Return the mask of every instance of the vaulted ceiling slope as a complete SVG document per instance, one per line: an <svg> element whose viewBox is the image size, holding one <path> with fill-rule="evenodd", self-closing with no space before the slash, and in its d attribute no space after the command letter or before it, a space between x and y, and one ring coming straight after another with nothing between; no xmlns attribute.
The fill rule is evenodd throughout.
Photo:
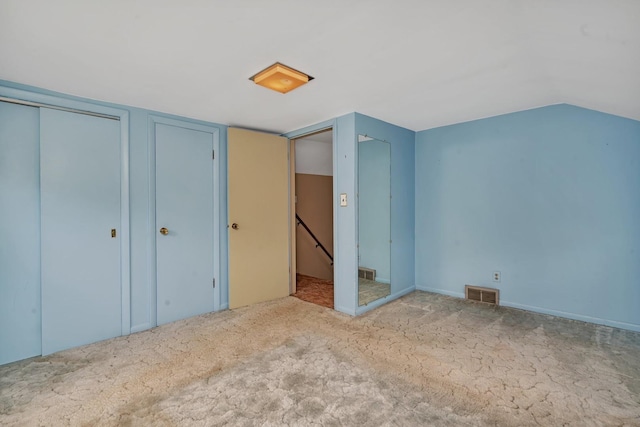
<svg viewBox="0 0 640 427"><path fill-rule="evenodd" d="M0 0L0 78L74 95L146 108L221 123L280 132L289 131L353 111L376 117L415 131L557 103L567 103L640 120L640 0L324 0L311 3L293 0L121 0L99 1L63 0ZM253 84L248 78L277 60L316 77L312 82L284 96Z"/></svg>

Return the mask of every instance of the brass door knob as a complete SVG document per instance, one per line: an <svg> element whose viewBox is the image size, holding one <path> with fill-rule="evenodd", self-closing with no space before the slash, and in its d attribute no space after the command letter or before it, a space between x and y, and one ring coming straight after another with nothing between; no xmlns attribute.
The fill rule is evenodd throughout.
<svg viewBox="0 0 640 427"><path fill-rule="evenodd" d="M169 234L169 230L167 228L163 227L159 229L160 233L164 235L168 235Z"/></svg>
<svg viewBox="0 0 640 427"><path fill-rule="evenodd" d="M231 227L232 229L237 230L239 229L239 227L237 223L233 223Z"/></svg>

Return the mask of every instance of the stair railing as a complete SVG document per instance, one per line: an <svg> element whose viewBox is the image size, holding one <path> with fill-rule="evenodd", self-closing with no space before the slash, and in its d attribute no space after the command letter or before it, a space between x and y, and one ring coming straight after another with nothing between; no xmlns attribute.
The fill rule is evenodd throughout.
<svg viewBox="0 0 640 427"><path fill-rule="evenodd" d="M331 265L333 265L333 258L332 256L317 238L307 225L304 222L296 212L296 215L297 225L302 225L304 228L314 240L316 243L316 248L320 247L327 256L331 261Z"/></svg>

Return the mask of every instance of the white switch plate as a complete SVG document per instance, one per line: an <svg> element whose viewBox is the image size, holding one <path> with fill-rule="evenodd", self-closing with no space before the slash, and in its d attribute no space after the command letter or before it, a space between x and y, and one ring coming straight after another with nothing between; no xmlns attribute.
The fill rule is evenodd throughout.
<svg viewBox="0 0 640 427"><path fill-rule="evenodd" d="M341 193L340 196L340 206L342 207L346 207L347 205L347 194L345 193Z"/></svg>

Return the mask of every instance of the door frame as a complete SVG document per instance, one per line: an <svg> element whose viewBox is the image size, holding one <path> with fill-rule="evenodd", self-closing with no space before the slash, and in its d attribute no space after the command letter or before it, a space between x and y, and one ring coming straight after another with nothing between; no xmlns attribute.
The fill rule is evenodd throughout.
<svg viewBox="0 0 640 427"><path fill-rule="evenodd" d="M296 214L296 205L295 182L296 169L295 150L296 139L288 139L289 173L289 243L289 270L290 274L289 281L289 294L292 295L297 292L297 281L296 277L297 271L297 253Z"/></svg>
<svg viewBox="0 0 640 427"><path fill-rule="evenodd" d="M334 285L334 291L336 284L336 268L339 264L338 247L335 243L337 240L337 208L339 204L336 203L337 197L336 160L336 141L337 133L336 120L332 119L281 135L289 139L289 154L290 180L289 184L290 198L290 237L290 293L293 294L296 290L296 237L295 196L295 140L300 139L331 130L332 132L332 158L333 180L333 190L332 188L333 206L332 212L333 218L333 266L334 273L333 277ZM335 291L334 293L334 310L335 308Z"/></svg>
<svg viewBox="0 0 640 427"><path fill-rule="evenodd" d="M156 124L161 124L199 131L212 134L213 140L213 148L215 155L212 160L213 164L213 229L214 233L213 250L213 267L215 284L214 295L214 306L213 311L219 311L221 307L221 289L222 285L221 274L221 242L220 219L221 210L220 195L221 178L220 161L222 154L220 150L220 139L221 129L215 126L202 124L150 114L148 121L148 161L149 177L148 243L147 260L149 279L149 314L148 323L137 326L135 331L148 329L157 325L157 251L156 194Z"/></svg>
<svg viewBox="0 0 640 427"><path fill-rule="evenodd" d="M0 86L0 96L40 104L45 104L55 108L68 109L78 113L92 113L109 116L119 120L120 124L120 249L120 276L122 307L121 335L129 335L131 331L131 307L130 294L131 286L130 273L131 269L130 254L130 232L129 159L129 111L70 99L2 86Z"/></svg>

